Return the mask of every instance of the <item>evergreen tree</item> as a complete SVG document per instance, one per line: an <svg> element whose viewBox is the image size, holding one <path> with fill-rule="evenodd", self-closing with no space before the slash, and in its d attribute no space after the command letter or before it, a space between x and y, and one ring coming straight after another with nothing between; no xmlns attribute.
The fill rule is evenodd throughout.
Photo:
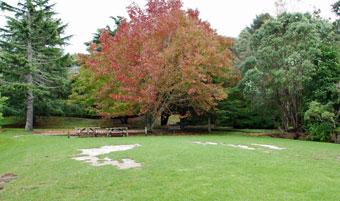
<svg viewBox="0 0 340 201"><path fill-rule="evenodd" d="M338 18L340 15L340 1L339 0L333 4L332 7L333 12L335 13Z"/></svg>
<svg viewBox="0 0 340 201"><path fill-rule="evenodd" d="M336 16L336 20L335 20L334 24L336 31L337 35L337 39L339 42L340 28L340 0L339 0L332 5L332 10Z"/></svg>
<svg viewBox="0 0 340 201"><path fill-rule="evenodd" d="M55 17L54 4L50 4L48 0L22 0L15 6L10 5L3 1L0 1L0 7L3 11L7 11L13 15L6 16L7 22L6 26L0 29L1 32L0 45L3 51L0 57L0 71L6 84L2 89L6 92L15 93L24 96L26 112L26 123L25 130L30 131L33 129L34 105L36 98L47 102L48 98L56 98L52 95L59 92L66 80L67 73L65 64L70 56L64 54L62 48L66 43L70 36L62 37L66 27L61 20Z"/></svg>
<svg viewBox="0 0 340 201"><path fill-rule="evenodd" d="M257 30L251 38L250 45L254 51L250 56L253 62L252 67L247 70L244 77L240 83L240 86L247 97L250 98L251 102L261 108L272 108L279 113L282 127L286 130L292 129L298 131L302 129L303 115L307 104L311 97L319 99L324 96L329 99L335 96L330 86L334 86L336 79L337 57L331 47L335 42L335 35L333 27L329 21L320 19L309 14L293 13L284 13L276 18L267 22Z"/></svg>
<svg viewBox="0 0 340 201"><path fill-rule="evenodd" d="M117 32L120 25L124 19L123 17L119 16L115 17L111 16L110 18L114 21L114 26L112 27L108 25L105 28L99 29L98 28L96 33L94 33L93 38L90 42L86 42L85 45L88 46L89 49L92 44L95 44L97 48L97 51L101 51L100 38L103 32L103 31L107 31L111 36L115 36Z"/></svg>

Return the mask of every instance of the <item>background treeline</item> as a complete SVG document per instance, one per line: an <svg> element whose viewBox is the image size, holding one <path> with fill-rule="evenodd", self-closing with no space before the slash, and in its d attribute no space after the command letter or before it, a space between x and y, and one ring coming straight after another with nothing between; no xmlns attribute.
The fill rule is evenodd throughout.
<svg viewBox="0 0 340 201"><path fill-rule="evenodd" d="M211 29L208 23L200 20L198 11L184 10L180 2L170 4L166 1L149 1L147 12L148 20L143 21L143 16L133 15L130 21L120 17L114 18L112 25L97 31L92 40L86 44L90 53L86 55L68 55L61 50L69 38L64 32L66 26L56 17L52 7L47 0L28 0L14 8L1 0L1 9L17 14L13 17L8 16L6 27L1 28L0 71L1 88L0 109L4 116L26 116L26 130L33 130L34 116L121 117L126 124L128 118L143 115L147 124L153 127L153 122L159 118L162 125L166 125L170 116L174 114L181 116L181 125L194 124L205 124L208 120L220 126L229 126L237 128L276 128L297 133L307 132L315 140L328 140L339 125L340 84L339 43L340 24L339 19L340 2L336 2L331 8L338 19L334 21L322 19L318 10L313 13L292 13L284 12L276 16L265 14L258 15L250 26L246 27L236 40L219 36ZM139 11L137 7L132 7L127 12ZM126 75L126 65L133 66ZM139 55L131 54L142 49ZM186 66L185 70L177 66Z"/></svg>

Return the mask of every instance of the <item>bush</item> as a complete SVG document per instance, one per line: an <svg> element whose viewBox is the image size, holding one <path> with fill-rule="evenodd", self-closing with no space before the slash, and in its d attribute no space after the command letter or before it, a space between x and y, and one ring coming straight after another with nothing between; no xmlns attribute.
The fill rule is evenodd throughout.
<svg viewBox="0 0 340 201"><path fill-rule="evenodd" d="M0 97L0 123L3 119L3 112L2 114L5 105L5 101L8 99L5 97L1 97L1 94Z"/></svg>
<svg viewBox="0 0 340 201"><path fill-rule="evenodd" d="M330 139L331 135L334 131L335 127L335 115L330 109L329 105L323 105L318 102L314 101L312 101L309 105L309 109L305 112L304 117L305 123L305 127L312 140L328 141Z"/></svg>

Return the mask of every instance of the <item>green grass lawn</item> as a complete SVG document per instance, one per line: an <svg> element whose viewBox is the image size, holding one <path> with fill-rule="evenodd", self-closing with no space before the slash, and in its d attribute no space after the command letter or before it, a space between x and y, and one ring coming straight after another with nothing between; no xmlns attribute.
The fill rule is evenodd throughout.
<svg viewBox="0 0 340 201"><path fill-rule="evenodd" d="M237 200L243 201L250 200L296 200L301 201L340 200L340 146L335 144L279 139L264 137L248 137L235 132L195 136L163 136L116 138L75 138L44 136L33 136L19 130L8 130L0 134L0 174L11 172L18 175L17 179L6 185L4 190L0 191L0 201L23 201L27 200L38 201L47 201L51 200L60 201L86 200L91 201L134 200L138 201L143 200ZM123 170L119 170L112 166L94 167L82 162L76 161L71 158L80 153L78 149L99 147L105 145L137 144L143 145L135 149L123 152L115 152L107 155L113 159L131 158L142 164L143 168ZM240 144L249 145L253 143L275 145L288 149L279 151L270 151L264 148L259 148L254 151L218 145L203 145L193 144L192 141L209 141L230 144Z"/></svg>

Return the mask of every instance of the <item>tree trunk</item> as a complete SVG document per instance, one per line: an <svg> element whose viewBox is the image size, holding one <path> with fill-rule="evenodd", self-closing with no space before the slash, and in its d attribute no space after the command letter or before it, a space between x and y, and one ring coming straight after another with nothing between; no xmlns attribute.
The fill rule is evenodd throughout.
<svg viewBox="0 0 340 201"><path fill-rule="evenodd" d="M31 70L33 62L33 51L31 39L31 34L30 36L31 30L31 20L32 22L31 16L29 11L27 15L28 19L28 27L29 35L27 45L27 58L29 70L29 73L25 76L28 88L27 92L26 103L26 121L25 130L28 131L32 131L33 129L33 121L34 113L33 108L34 104L33 85L33 76Z"/></svg>
<svg viewBox="0 0 340 201"><path fill-rule="evenodd" d="M156 122L154 117L153 119L153 116L149 113L148 112L145 116L145 124L148 130L152 132L154 128Z"/></svg>
<svg viewBox="0 0 340 201"><path fill-rule="evenodd" d="M157 116L151 115L150 116L150 131L153 132L157 122Z"/></svg>
<svg viewBox="0 0 340 201"><path fill-rule="evenodd" d="M29 88L27 93L26 106L26 121L25 130L30 132L31 131L33 130L33 122L34 110L33 112L34 99L33 92L31 88ZM26 76L29 77L27 78L32 77L31 73L30 76Z"/></svg>
<svg viewBox="0 0 340 201"><path fill-rule="evenodd" d="M164 112L161 114L161 126L165 126L169 123L168 122L170 115L168 113Z"/></svg>
<svg viewBox="0 0 340 201"><path fill-rule="evenodd" d="M289 114L287 106L287 103L284 101L280 101L281 114L281 118L282 126L285 131L288 131L289 129Z"/></svg>
<svg viewBox="0 0 340 201"><path fill-rule="evenodd" d="M208 132L211 133L211 117L209 114L208 119Z"/></svg>

